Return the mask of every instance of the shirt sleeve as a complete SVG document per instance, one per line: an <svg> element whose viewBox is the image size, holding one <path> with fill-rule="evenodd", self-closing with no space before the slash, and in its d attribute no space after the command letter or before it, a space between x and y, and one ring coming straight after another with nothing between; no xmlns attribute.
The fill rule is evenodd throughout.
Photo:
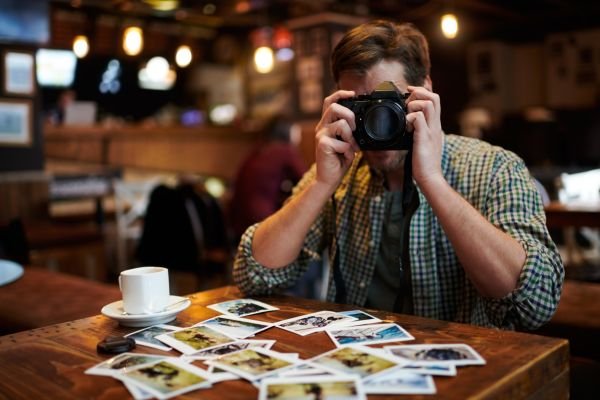
<svg viewBox="0 0 600 400"><path fill-rule="evenodd" d="M321 259L323 250L326 246L327 228L327 216L330 212L328 204L310 228L298 258L292 264L279 268L269 268L262 265L254 258L252 251L252 243L255 232L260 223L255 224L247 229L241 239L234 262L233 271L234 282L245 295L267 295L278 292L291 286L305 273L309 265L313 261ZM314 179L315 171L314 166L302 179L294 189L291 198L295 196ZM280 239L284 241L285 237Z"/></svg>
<svg viewBox="0 0 600 400"><path fill-rule="evenodd" d="M510 328L536 329L550 320L557 308L561 293L564 279L564 268L556 246L552 240L546 226L546 219L540 196L532 181L529 172L521 159L509 153L498 158L498 170L491 182L489 196L486 203L488 219L518 241L523 247L526 253L526 259L519 278L517 288L502 299L486 299L486 313L495 326Z"/></svg>

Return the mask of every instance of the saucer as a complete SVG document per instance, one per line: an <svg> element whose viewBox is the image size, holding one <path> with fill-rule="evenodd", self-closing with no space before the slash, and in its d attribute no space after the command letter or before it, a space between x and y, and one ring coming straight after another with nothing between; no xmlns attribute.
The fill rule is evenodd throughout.
<svg viewBox="0 0 600 400"><path fill-rule="evenodd" d="M10 283L18 279L23 275L24 271L23 267L21 265L9 260L0 260L0 286Z"/></svg>
<svg viewBox="0 0 600 400"><path fill-rule="evenodd" d="M128 327L146 327L159 324L164 324L175 319L178 313L190 306L192 300L182 301L187 298L171 295L169 300L169 304L172 304L184 301L173 307L161 312L150 314L123 315L123 304L122 300L111 303L102 308L101 313L106 316L119 322L120 325Z"/></svg>

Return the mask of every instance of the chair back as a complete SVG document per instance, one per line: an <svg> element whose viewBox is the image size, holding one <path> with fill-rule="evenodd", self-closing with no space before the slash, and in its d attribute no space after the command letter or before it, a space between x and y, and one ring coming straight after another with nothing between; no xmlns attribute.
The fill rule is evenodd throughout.
<svg viewBox="0 0 600 400"><path fill-rule="evenodd" d="M159 179L151 179L139 181L125 181L121 179L115 179L113 183L116 222L117 230L117 260L119 269L123 269L127 267L129 262L128 251L128 242L131 241L137 242L141 236L143 223L151 192L159 183Z"/></svg>

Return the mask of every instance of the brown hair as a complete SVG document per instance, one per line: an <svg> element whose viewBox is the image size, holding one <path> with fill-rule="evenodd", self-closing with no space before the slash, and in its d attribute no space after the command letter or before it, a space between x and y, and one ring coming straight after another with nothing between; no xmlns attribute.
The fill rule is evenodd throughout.
<svg viewBox="0 0 600 400"><path fill-rule="evenodd" d="M332 71L335 81L339 81L340 73L348 71L363 74L374 65L383 60L394 60L400 62L405 68L405 79L409 85L422 85L430 72L430 63L428 43L424 35L413 25L409 23L396 23L384 20L376 20L358 26L347 32L333 50L331 61Z"/></svg>

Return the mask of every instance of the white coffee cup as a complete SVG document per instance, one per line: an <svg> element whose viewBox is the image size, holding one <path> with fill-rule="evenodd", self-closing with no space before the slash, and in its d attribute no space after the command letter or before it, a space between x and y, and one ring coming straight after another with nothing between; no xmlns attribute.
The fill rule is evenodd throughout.
<svg viewBox="0 0 600 400"><path fill-rule="evenodd" d="M149 266L130 269L122 271L118 279L120 289L122 293L124 311L129 314L150 314L160 312L164 310L168 304L170 298L168 269L161 267Z"/></svg>

